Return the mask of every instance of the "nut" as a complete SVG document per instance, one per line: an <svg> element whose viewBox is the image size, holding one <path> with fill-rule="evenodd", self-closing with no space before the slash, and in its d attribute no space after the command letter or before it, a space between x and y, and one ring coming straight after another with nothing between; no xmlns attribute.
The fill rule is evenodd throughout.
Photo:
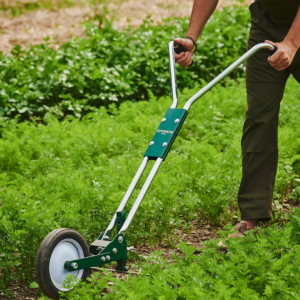
<svg viewBox="0 0 300 300"><path fill-rule="evenodd" d="M72 263L71 266L73 269L77 269L78 268L78 264L76 263Z"/></svg>

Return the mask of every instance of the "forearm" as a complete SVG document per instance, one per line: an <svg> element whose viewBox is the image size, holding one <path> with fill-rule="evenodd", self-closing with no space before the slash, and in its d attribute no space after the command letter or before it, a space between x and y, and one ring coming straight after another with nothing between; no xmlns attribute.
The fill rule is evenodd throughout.
<svg viewBox="0 0 300 300"><path fill-rule="evenodd" d="M186 35L192 37L195 41L197 40L205 25L217 6L219 0L194 0L194 1L190 22L189 27ZM299 11L298 14L299 16Z"/></svg>
<svg viewBox="0 0 300 300"><path fill-rule="evenodd" d="M299 8L295 19L287 35L284 40L284 41L292 43L297 50L300 46L300 8Z"/></svg>

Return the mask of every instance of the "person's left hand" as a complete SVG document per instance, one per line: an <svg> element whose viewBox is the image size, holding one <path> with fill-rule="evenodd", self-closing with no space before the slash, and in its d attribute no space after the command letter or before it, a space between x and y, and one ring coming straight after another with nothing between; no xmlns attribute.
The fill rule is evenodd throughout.
<svg viewBox="0 0 300 300"><path fill-rule="evenodd" d="M284 41L280 43L274 43L270 41L266 40L265 42L277 47L277 51L271 56L268 59L268 60L272 67L279 71L284 70L290 66L298 49L297 49L293 43L288 41Z"/></svg>

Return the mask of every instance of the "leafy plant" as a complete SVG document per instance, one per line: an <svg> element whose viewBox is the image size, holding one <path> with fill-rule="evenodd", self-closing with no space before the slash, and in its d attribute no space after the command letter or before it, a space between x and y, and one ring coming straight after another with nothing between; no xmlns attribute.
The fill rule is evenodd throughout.
<svg viewBox="0 0 300 300"><path fill-rule="evenodd" d="M195 248L182 243L178 247L182 255L173 254L172 263L163 257L161 252L153 253L142 267L141 276L130 276L122 281L109 277L102 277L99 286L94 283L75 287L72 295L67 295L67 299L75 299L74 296L84 291L84 299L101 299L99 293L95 295L96 288L100 292L106 279L113 281L112 292L105 295L103 299L179 299L267 299L297 299L300 280L298 274L300 263L300 255L299 236L296 243L293 235L295 231L299 233L299 210L296 211L297 218L280 228L274 225L261 231L259 235L255 237L250 233L244 238L225 240L229 249L229 253L218 251L217 240L211 240L205 243L198 256Z"/></svg>
<svg viewBox="0 0 300 300"><path fill-rule="evenodd" d="M61 119L68 115L73 115L79 118L101 106L109 107L112 103L119 105L126 100L137 101L148 99L148 89L157 97L171 94L169 71L168 50L168 42L177 36L184 36L188 25L188 18L178 19L171 18L165 20L163 24L154 27L149 19L137 30L130 28L123 31L116 30L107 21L101 30L96 26L86 22L86 38L82 39L77 38L62 45L57 51L48 47L48 43L36 46L32 46L26 50L17 45L12 52L13 57L0 54L0 116L9 119L20 114L20 120L32 118L43 118L47 112L54 115ZM199 55L194 57L195 63L192 68L177 68L178 86L180 90L194 87L196 83L211 80L232 63L245 52L249 23L249 12L243 8L227 9L220 12L215 12L205 28L198 42L199 50ZM230 75L233 79L244 76L243 65L236 72Z"/></svg>
<svg viewBox="0 0 300 300"><path fill-rule="evenodd" d="M12 16L16 17L27 12L32 11L39 9L57 9L74 6L74 1L72 0L61 0L57 1L49 0L24 1L15 1L11 3L10 1L6 0L2 0L0 4L0 12L9 12Z"/></svg>
<svg viewBox="0 0 300 300"><path fill-rule="evenodd" d="M87 115L80 120L71 116L61 122L51 115L46 115L43 125L37 121L20 123L17 118L8 122L1 121L0 158L0 260L2 285L8 286L12 278L34 282L34 264L37 251L44 237L53 230L60 227L72 228L82 233L88 242L92 242L108 225L141 162L145 150L165 112L172 102L170 96L157 99L150 92L149 101L140 101L136 103L129 101L122 103L118 110L113 104L107 109L103 107ZM195 212L204 220L216 224L225 224L238 216L238 212L234 211L241 174L240 140L246 104L245 83L242 79L238 85L217 86L192 106L187 119L168 156L155 178L131 225L127 235L130 245L141 243L153 244L159 241L166 245L172 244L174 229L180 227L187 230ZM299 116L297 112L300 105L298 100L299 86L295 81L288 81L286 94L281 108L284 115L279 124L279 146L281 159L278 166L278 177L276 183L276 192L281 192L282 185L287 186L293 171L289 164L291 157L297 155L298 142L295 136L299 135ZM127 214L154 162L149 162L149 167L143 175L126 208ZM191 90L185 89L179 96L179 108L200 88L196 87ZM289 117L293 119L293 123L285 122ZM295 108L290 111L289 105Z"/></svg>

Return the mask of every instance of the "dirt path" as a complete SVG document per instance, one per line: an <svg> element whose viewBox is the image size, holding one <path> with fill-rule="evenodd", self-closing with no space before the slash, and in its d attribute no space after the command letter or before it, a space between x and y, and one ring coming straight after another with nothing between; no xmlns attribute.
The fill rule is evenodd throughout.
<svg viewBox="0 0 300 300"><path fill-rule="evenodd" d="M51 10L37 10L14 18L0 15L0 51L6 54L10 52L14 44L17 44L27 48L30 44L34 45L44 43L43 39L49 36L51 41L57 43L56 48L60 44L75 36L79 37L84 35L84 29L81 22L93 16L93 8L83 5L69 8L50 11ZM137 28L148 15L156 22L161 22L164 18L172 16L181 17L189 15L192 8L193 0L182 1L176 0L130 0L128 1L122 1L122 3L114 2L109 5L110 14L108 18L114 20L113 23L116 28L122 28L126 27L130 24ZM218 8L238 3L233 0L220 0ZM246 0L250 4L253 0ZM129 24L127 19L131 19Z"/></svg>

